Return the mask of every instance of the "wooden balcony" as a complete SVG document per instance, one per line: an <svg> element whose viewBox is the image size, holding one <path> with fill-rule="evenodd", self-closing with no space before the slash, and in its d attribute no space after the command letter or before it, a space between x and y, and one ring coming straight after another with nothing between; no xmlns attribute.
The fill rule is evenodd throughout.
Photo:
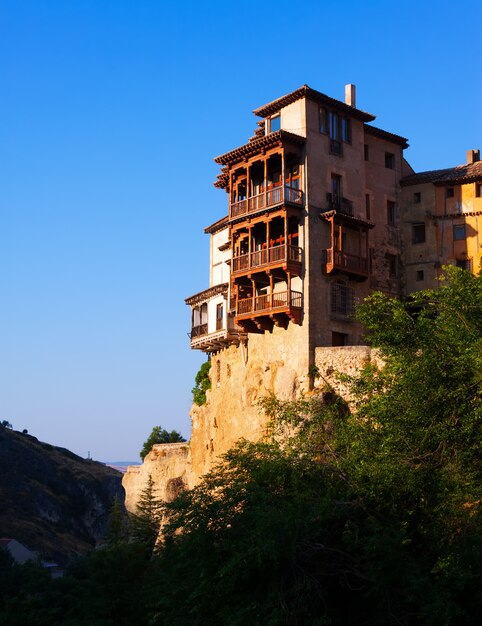
<svg viewBox="0 0 482 626"><path fill-rule="evenodd" d="M231 203L229 214L230 219L234 219L246 215L250 215L277 205L288 204L301 206L303 203L303 192L299 189L287 186L279 186L265 191L262 193L240 201Z"/></svg>
<svg viewBox="0 0 482 626"><path fill-rule="evenodd" d="M322 256L323 273L328 274L339 272L347 274L355 278L363 280L367 278L369 274L368 269L368 260L369 259L330 248L322 250L323 258Z"/></svg>
<svg viewBox="0 0 482 626"><path fill-rule="evenodd" d="M231 328L228 329L222 328L210 333L207 332L207 324L197 327L193 327L190 335L190 345L191 349L198 349L208 353L214 353L232 344L238 345L241 337L239 332Z"/></svg>
<svg viewBox="0 0 482 626"><path fill-rule="evenodd" d="M301 320L302 302L302 293L294 291L283 291L260 295L248 298L238 300L236 304L236 315L235 320L236 324L249 330L246 326L246 322L253 322L259 329L264 330L269 327L269 320L276 325L283 325L283 317L288 318L295 323L300 324ZM267 319L262 320L263 317Z"/></svg>
<svg viewBox="0 0 482 626"><path fill-rule="evenodd" d="M232 258L232 275L252 273L254 271L266 269L270 267L281 267L286 270L299 275L301 268L302 251L300 247L286 244L275 246Z"/></svg>

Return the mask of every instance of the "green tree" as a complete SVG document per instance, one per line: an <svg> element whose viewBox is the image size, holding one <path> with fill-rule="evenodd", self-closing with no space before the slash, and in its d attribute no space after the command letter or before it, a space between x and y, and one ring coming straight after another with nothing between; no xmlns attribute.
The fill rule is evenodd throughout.
<svg viewBox="0 0 482 626"><path fill-rule="evenodd" d="M428 626L478 624L481 595L479 554L482 549L480 439L482 411L482 279L458 269L448 269L440 290L418 293L405 303L375 293L358 309L371 344L380 349L385 365L379 368L368 366L351 381L355 401L351 408L330 389L292 403L269 398L262 403L271 423L269 439L257 444L242 442L199 485L165 506L170 520L164 530L165 544L160 554L156 582L163 590L150 621L154 624L320 624ZM223 594L211 594L218 587Z"/></svg>
<svg viewBox="0 0 482 626"><path fill-rule="evenodd" d="M164 502L156 495L153 478L150 473L145 487L141 493L136 508L135 514L132 514L130 522L131 530L131 536L134 542L145 546L148 553L152 553L158 539L164 511Z"/></svg>
<svg viewBox="0 0 482 626"><path fill-rule="evenodd" d="M170 432L164 429L160 426L154 426L148 438L144 443L140 455L142 461L151 450L153 445L158 444L172 443L185 442L186 440L180 433L175 430L170 431Z"/></svg>
<svg viewBox="0 0 482 626"><path fill-rule="evenodd" d="M211 367L211 361L209 360L202 364L195 378L195 386L192 390L193 398L194 403L200 406L204 405L206 402L206 391L211 389L211 383L209 375Z"/></svg>

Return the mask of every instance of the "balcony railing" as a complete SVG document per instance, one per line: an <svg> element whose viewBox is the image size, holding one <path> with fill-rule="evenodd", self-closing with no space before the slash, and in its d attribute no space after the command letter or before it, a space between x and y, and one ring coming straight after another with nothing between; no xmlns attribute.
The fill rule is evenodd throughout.
<svg viewBox="0 0 482 626"><path fill-rule="evenodd" d="M191 330L190 337L191 339L207 334L208 330L208 325L207 323L196 326L193 326Z"/></svg>
<svg viewBox="0 0 482 626"><path fill-rule="evenodd" d="M272 188L250 198L231 203L230 210L230 218L233 219L246 214L255 213L266 208L280 204L287 203L299 205L303 204L303 191L286 185Z"/></svg>
<svg viewBox="0 0 482 626"><path fill-rule="evenodd" d="M300 247L286 244L271 247L233 258L233 273L240 272L268 265L285 262L301 262L301 256L302 252Z"/></svg>
<svg viewBox="0 0 482 626"><path fill-rule="evenodd" d="M289 309L287 308L301 309L302 303L302 293L294 291L286 291L282 292L275 292L271 294L265 294L240 300L238 300L236 310L236 315L258 314L262 313L275 312L280 309Z"/></svg>
<svg viewBox="0 0 482 626"><path fill-rule="evenodd" d="M334 269L350 272L363 275L368 275L368 259L360 256L351 254L341 251L334 250L331 248L323 250L323 264L325 273L329 273Z"/></svg>
<svg viewBox="0 0 482 626"><path fill-rule="evenodd" d="M336 210L336 211L349 216L353 216L353 202L345 198L329 193L327 193L327 198L328 206L327 210Z"/></svg>

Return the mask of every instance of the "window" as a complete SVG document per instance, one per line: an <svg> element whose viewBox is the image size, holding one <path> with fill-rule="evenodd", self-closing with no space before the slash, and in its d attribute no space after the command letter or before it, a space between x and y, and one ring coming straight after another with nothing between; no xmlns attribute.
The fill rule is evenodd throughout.
<svg viewBox="0 0 482 626"><path fill-rule="evenodd" d="M465 240L466 236L466 231L465 224L459 224L453 226L453 239L454 241L458 241Z"/></svg>
<svg viewBox="0 0 482 626"><path fill-rule="evenodd" d="M388 200L387 203L387 224L391 225L395 224L396 218L395 202Z"/></svg>
<svg viewBox="0 0 482 626"><path fill-rule="evenodd" d="M331 294L331 312L336 315L347 317L352 316L354 312L354 292L352 288L343 283L337 283L332 283Z"/></svg>
<svg viewBox="0 0 482 626"><path fill-rule="evenodd" d="M451 198L454 197L454 188L447 188L446 192L446 196L447 198Z"/></svg>
<svg viewBox="0 0 482 626"><path fill-rule="evenodd" d="M426 239L425 236L425 224L423 223L418 223L416 224L412 224L412 242L413 244L424 243Z"/></svg>
<svg viewBox="0 0 482 626"><path fill-rule="evenodd" d="M371 216L371 211L370 194L366 194L365 198L366 212L366 218L369 220Z"/></svg>
<svg viewBox="0 0 482 626"><path fill-rule="evenodd" d="M330 151L334 154L342 155L341 133L340 118L337 112L330 111L328 115L329 128L330 146Z"/></svg>
<svg viewBox="0 0 482 626"><path fill-rule="evenodd" d="M398 265L397 258L395 255L391 254L386 254L386 258L388 266L390 279L391 278L396 278L398 275Z"/></svg>
<svg viewBox="0 0 482 626"><path fill-rule="evenodd" d="M332 331L332 346L335 347L339 347L348 345L348 335L344 333Z"/></svg>
<svg viewBox="0 0 482 626"><path fill-rule="evenodd" d="M342 120L342 140L346 143L351 143L351 121L348 117L343 117Z"/></svg>
<svg viewBox="0 0 482 626"><path fill-rule="evenodd" d="M468 271L471 271L471 260L469 259L457 259L456 262L456 266Z"/></svg>
<svg viewBox="0 0 482 626"><path fill-rule="evenodd" d="M269 128L269 132L275 132L279 130L280 130L280 115L277 115L272 117L268 120Z"/></svg>
<svg viewBox="0 0 482 626"><path fill-rule="evenodd" d="M424 270L417 270L416 273L416 281L419 282L424 280Z"/></svg>
<svg viewBox="0 0 482 626"><path fill-rule="evenodd" d="M216 305L216 330L222 330L223 326L223 304L221 303Z"/></svg>
<svg viewBox="0 0 482 626"><path fill-rule="evenodd" d="M364 159L365 161L369 161L369 148L368 144L364 144Z"/></svg>
<svg viewBox="0 0 482 626"><path fill-rule="evenodd" d="M420 203L421 203L421 192L415 192L413 195L413 202L417 204Z"/></svg>
<svg viewBox="0 0 482 626"><path fill-rule="evenodd" d="M395 154L386 152L385 155L385 167L389 169L395 169Z"/></svg>
<svg viewBox="0 0 482 626"><path fill-rule="evenodd" d="M341 205L342 197L342 177L338 175L332 174L331 176L332 186L332 190L331 199L335 209Z"/></svg>
<svg viewBox="0 0 482 626"><path fill-rule="evenodd" d="M476 183L476 187L475 194L476 197L482 197L482 184L478 183Z"/></svg>
<svg viewBox="0 0 482 626"><path fill-rule="evenodd" d="M328 134L328 112L324 107L320 107L319 112L319 125L320 133L324 134Z"/></svg>

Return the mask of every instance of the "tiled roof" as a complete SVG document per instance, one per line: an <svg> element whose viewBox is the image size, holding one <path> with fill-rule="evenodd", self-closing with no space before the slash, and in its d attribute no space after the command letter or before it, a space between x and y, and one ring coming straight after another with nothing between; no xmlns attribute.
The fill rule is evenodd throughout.
<svg viewBox="0 0 482 626"><path fill-rule="evenodd" d="M482 181L482 161L478 161L474 163L460 165L450 168L417 173L406 177L401 180L401 185L404 186L427 183L431 183L439 185L448 184L466 183Z"/></svg>
<svg viewBox="0 0 482 626"><path fill-rule="evenodd" d="M227 293L228 287L228 283L221 284L215 285L203 291L193 295L185 299L185 303L189 305L194 305L207 300L215 296L220 294Z"/></svg>
<svg viewBox="0 0 482 626"><path fill-rule="evenodd" d="M208 226L204 229L204 233L209 234L213 234L221 230L227 226L228 222L228 216L225 216L214 223Z"/></svg>
<svg viewBox="0 0 482 626"><path fill-rule="evenodd" d="M386 140L400 145L405 149L409 146L407 139L401 136L388 132L376 127L365 124L364 128L366 133Z"/></svg>
<svg viewBox="0 0 482 626"><path fill-rule="evenodd" d="M260 137L229 152L219 156L214 159L215 162L222 165L229 165L238 162L244 158L255 154L261 149L271 147L285 141L293 143L303 143L306 139L299 135L294 134L284 130L280 130L261 137Z"/></svg>
<svg viewBox="0 0 482 626"><path fill-rule="evenodd" d="M372 121L376 118L374 115L355 108L339 100L330 97L309 87L306 84L298 89L267 104L254 110L253 113L258 116L265 117L269 116L277 112L282 108L296 101L305 97L309 99L342 111L352 116L365 122Z"/></svg>

